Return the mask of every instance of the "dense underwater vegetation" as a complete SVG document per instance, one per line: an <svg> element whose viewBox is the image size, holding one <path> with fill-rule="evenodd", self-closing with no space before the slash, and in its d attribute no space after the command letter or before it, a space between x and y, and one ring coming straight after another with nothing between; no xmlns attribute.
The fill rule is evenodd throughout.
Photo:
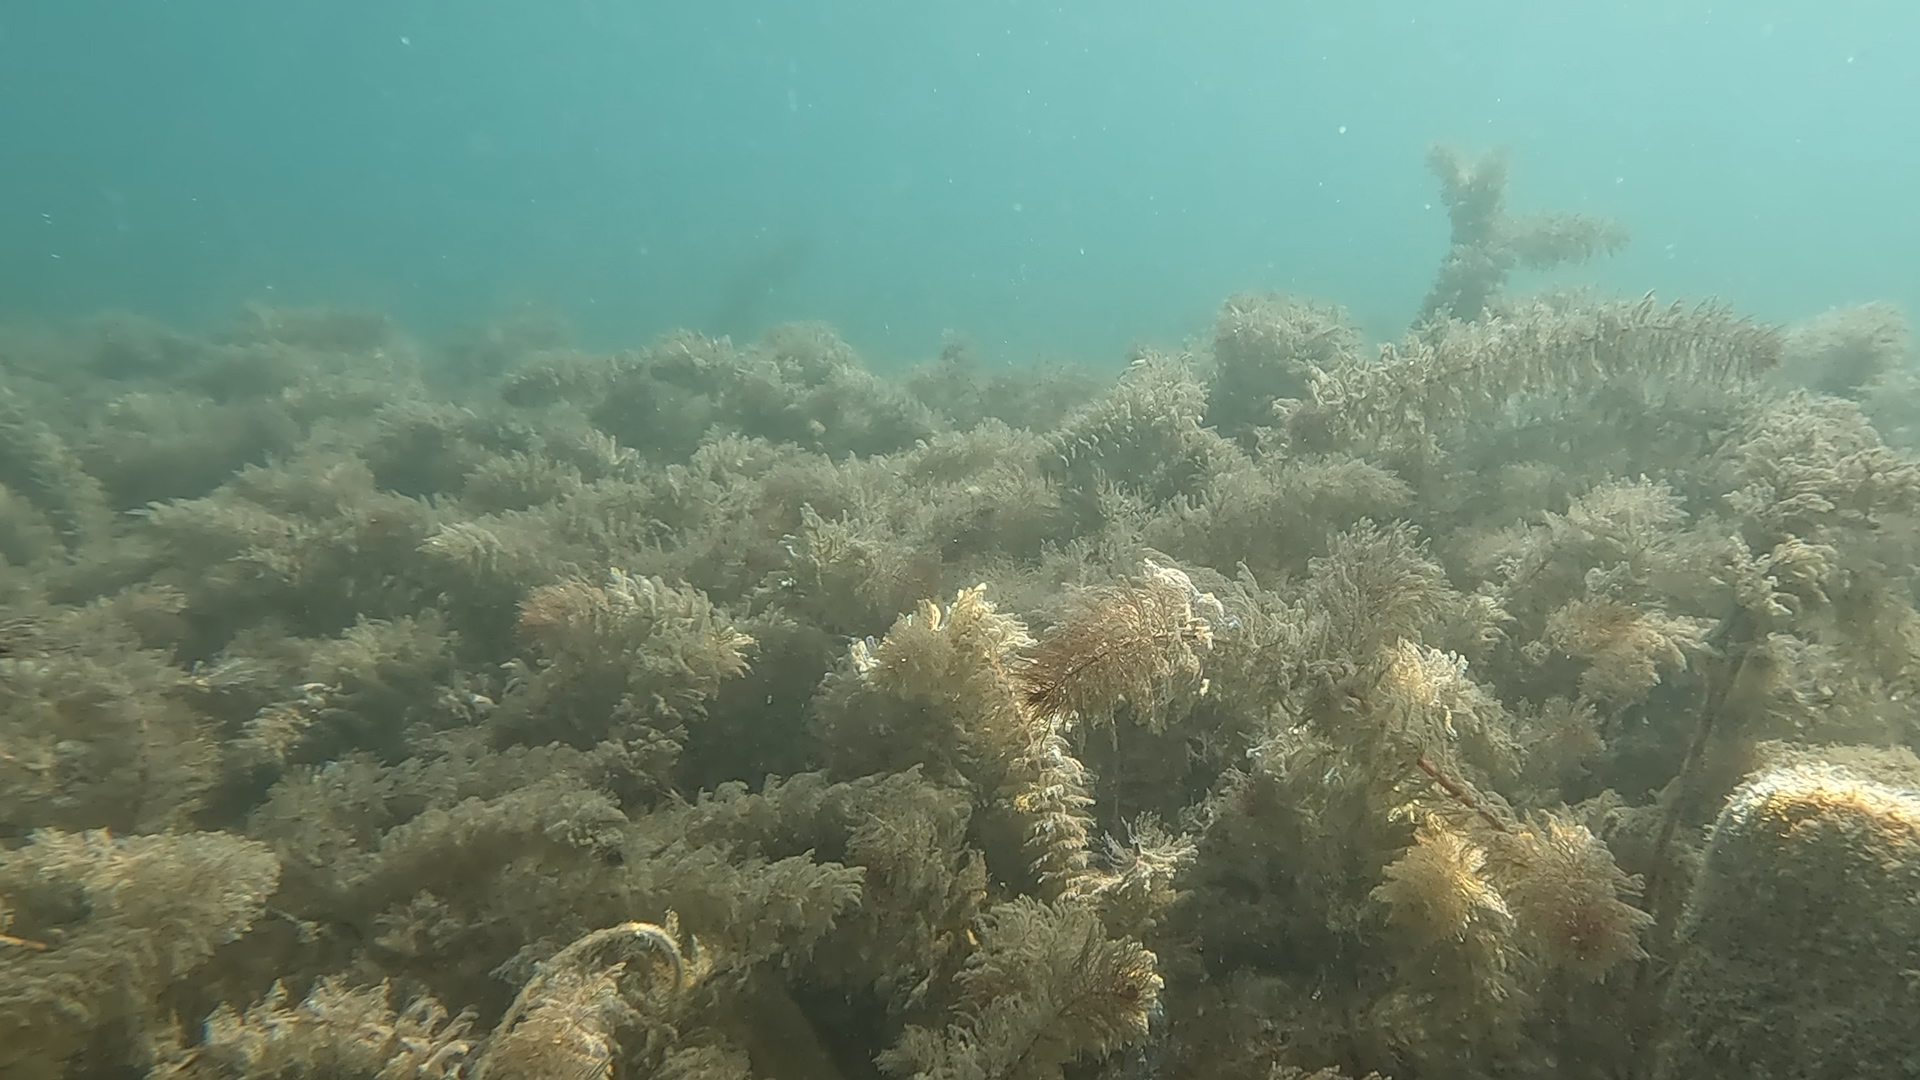
<svg viewBox="0 0 1920 1080"><path fill-rule="evenodd" d="M117 315L0 340L0 1071L19 1078L482 1077L1536 1077L1895 1075L1920 1059L1906 1004L1920 956L1920 718L1913 568L1920 553L1919 389L1899 309L1865 303L1782 328L1711 302L1508 291L1509 277L1618 250L1625 229L1587 216L1512 212L1503 154L1432 153L1452 243L1413 329L1371 344L1337 304L1272 293L1229 297L1206 335L1173 350L1139 348L1123 373L983 365L963 338L912 370L877 374L826 326L789 323L747 342L680 331L633 350L581 349L539 318L432 345L378 314L258 306L204 335Z"/></svg>

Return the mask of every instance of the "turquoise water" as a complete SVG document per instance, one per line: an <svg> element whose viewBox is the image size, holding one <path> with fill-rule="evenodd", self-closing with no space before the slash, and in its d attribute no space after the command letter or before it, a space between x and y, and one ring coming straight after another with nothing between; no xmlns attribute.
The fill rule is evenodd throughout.
<svg viewBox="0 0 1920 1080"><path fill-rule="evenodd" d="M1920 11L1895 3L1367 2L1312 5L1221 0L931 4L717 0L700 4L174 0L18 0L0 14L0 315L49 319L121 307L188 324L219 319L247 300L376 307L428 331L487 320L528 301L565 313L588 340L630 342L678 325L742 335L784 318L828 320L880 365L925 358L952 329L1008 360L1057 354L1112 361L1130 340L1177 341L1235 289L1274 287L1339 300L1380 335L1405 326L1446 243L1446 221L1420 159L1430 141L1513 148L1515 205L1609 214L1634 228L1632 247L1580 273L1621 291L1721 296L1762 317L1783 320L1862 298L1920 301L1920 143L1909 130L1920 109Z"/></svg>

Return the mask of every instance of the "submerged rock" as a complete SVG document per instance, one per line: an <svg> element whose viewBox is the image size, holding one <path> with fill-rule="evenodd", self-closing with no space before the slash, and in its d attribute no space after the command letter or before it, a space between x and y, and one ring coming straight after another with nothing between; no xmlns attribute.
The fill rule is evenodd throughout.
<svg viewBox="0 0 1920 1080"><path fill-rule="evenodd" d="M1920 1026L1912 1021L1920 990L1920 793L1837 765L1802 764L1763 773L1738 790L1715 824L1682 932L1687 946L1668 992L1672 1026L1662 1050L1658 1077L1735 1076L1762 1078L1920 1075Z"/></svg>

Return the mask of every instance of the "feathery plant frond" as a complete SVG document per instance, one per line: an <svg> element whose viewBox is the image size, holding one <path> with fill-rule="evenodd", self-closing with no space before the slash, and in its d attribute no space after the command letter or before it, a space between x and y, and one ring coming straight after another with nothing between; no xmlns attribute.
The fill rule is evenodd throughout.
<svg viewBox="0 0 1920 1080"><path fill-rule="evenodd" d="M1626 901L1640 896L1641 880L1620 870L1607 846L1582 825L1546 814L1520 828L1492 837L1487 871L1502 893L1531 951L1547 964L1586 979L1598 980L1623 962L1641 959L1648 955L1639 938L1654 918Z"/></svg>
<svg viewBox="0 0 1920 1080"><path fill-rule="evenodd" d="M462 1080L474 1043L467 1037L475 1014L471 1009L452 1017L432 996L417 997L396 1014L389 982L356 989L338 976L322 978L301 1002L292 1002L284 984L276 981L265 997L242 1012L223 1004L205 1022L203 1042L164 1061L150 1072L147 1080L246 1080L257 1076L281 1080L332 1080L337 1077L364 1077L370 1080Z"/></svg>
<svg viewBox="0 0 1920 1080"><path fill-rule="evenodd" d="M630 922L588 933L541 964L533 979L524 986L495 1029L476 1072L476 1080L610 1080L620 1052L619 1031L646 1021L642 1008L660 1008L707 973L711 963L689 935L683 944L677 920L670 915L664 925Z"/></svg>
<svg viewBox="0 0 1920 1080"><path fill-rule="evenodd" d="M1432 325L1421 336L1381 347L1378 357L1311 372L1310 401L1289 406L1288 425L1332 446L1417 444L1449 433L1478 417L1497 415L1503 403L1520 394L1574 391L1626 380L1684 389L1744 387L1780 364L1785 341L1778 330L1738 316L1721 304L1661 304L1649 295L1637 301L1615 301L1566 308L1533 302L1476 322L1449 321Z"/></svg>
<svg viewBox="0 0 1920 1080"><path fill-rule="evenodd" d="M1211 594L1199 591L1183 571L1147 561L1140 582L1089 590L1070 616L1042 639L1021 675L1025 704L1037 714L1098 720L1109 717L1124 702L1151 725L1157 720L1155 706L1170 680L1199 677L1199 651L1212 647L1213 621L1225 619L1224 609Z"/></svg>
<svg viewBox="0 0 1920 1080"><path fill-rule="evenodd" d="M1427 165L1439 180L1450 223L1450 248L1422 309L1422 321L1448 317L1474 321L1495 305L1508 276L1517 265L1539 270L1615 252L1629 241L1629 231L1619 223L1582 214L1559 213L1508 214L1504 204L1510 164L1508 152L1500 148L1469 160L1457 148L1438 143L1428 150Z"/></svg>
<svg viewBox="0 0 1920 1080"><path fill-rule="evenodd" d="M1012 797L1011 806L1028 821L1027 846L1043 893L1052 898L1079 893L1089 876L1089 846L1095 821L1088 809L1096 802L1089 792L1090 778L1086 769L1073 753L1063 731L1065 723L1058 715L1046 714L1036 718L1037 733L1022 764L1029 773L1023 788Z"/></svg>
<svg viewBox="0 0 1920 1080"><path fill-rule="evenodd" d="M941 1032L913 1026L878 1060L885 1071L917 1080L1059 1080L1065 1065L1079 1058L1104 1055L1147 1037L1162 986L1155 955L1133 940L1109 938L1099 917L1085 906L1020 898L995 907L985 918L980 947L957 977L961 993L960 1018Z"/></svg>
<svg viewBox="0 0 1920 1080"><path fill-rule="evenodd" d="M1329 655L1365 658L1403 638L1418 641L1457 595L1448 583L1444 569L1426 551L1411 525L1401 521L1382 527L1368 520L1333 537L1327 555L1311 560L1305 590L1308 607L1326 621L1323 647Z"/></svg>

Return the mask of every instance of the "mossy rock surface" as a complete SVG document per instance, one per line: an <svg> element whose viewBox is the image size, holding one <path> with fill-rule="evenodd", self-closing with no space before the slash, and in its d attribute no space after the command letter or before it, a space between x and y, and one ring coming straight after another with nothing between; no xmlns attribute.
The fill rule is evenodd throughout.
<svg viewBox="0 0 1920 1080"><path fill-rule="evenodd" d="M1668 994L1672 1020L1658 1076L1831 1077L1920 1075L1920 1025L1913 1020L1920 997L1920 793L1903 783L1886 783L1864 771L1827 764L1801 764L1760 774L1737 792L1716 823L1682 932L1685 952Z"/></svg>

